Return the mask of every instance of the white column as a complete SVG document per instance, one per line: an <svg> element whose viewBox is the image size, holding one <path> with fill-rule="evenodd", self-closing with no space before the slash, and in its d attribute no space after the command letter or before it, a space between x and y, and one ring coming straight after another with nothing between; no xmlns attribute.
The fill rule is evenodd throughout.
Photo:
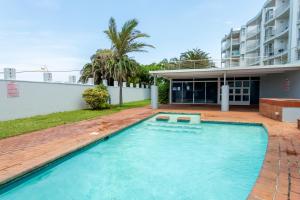
<svg viewBox="0 0 300 200"><path fill-rule="evenodd" d="M227 85L223 85L222 88L222 97L221 106L221 110L222 112L226 112L229 111L229 86Z"/></svg>
<svg viewBox="0 0 300 200"><path fill-rule="evenodd" d="M123 88L126 88L127 87L127 83L125 82L123 82Z"/></svg>
<svg viewBox="0 0 300 200"><path fill-rule="evenodd" d="M221 110L222 112L226 112L229 111L229 86L227 85L226 78L226 72L224 75L224 85L222 87L222 95L221 106Z"/></svg>
<svg viewBox="0 0 300 200"><path fill-rule="evenodd" d="M108 86L108 82L105 78L104 80L103 78L102 83L104 86Z"/></svg>
<svg viewBox="0 0 300 200"><path fill-rule="evenodd" d="M217 104L219 104L219 106L221 102L220 101L220 96L221 84L220 77L218 77L218 87L217 85L218 93L217 91L218 99Z"/></svg>
<svg viewBox="0 0 300 200"><path fill-rule="evenodd" d="M158 87L156 85L156 75L154 78L154 85L151 86L151 103L152 109L157 109L158 107Z"/></svg>
<svg viewBox="0 0 300 200"><path fill-rule="evenodd" d="M92 85L94 85L94 78L88 78L88 80L87 84Z"/></svg>
<svg viewBox="0 0 300 200"><path fill-rule="evenodd" d="M172 85L173 79L170 79L169 92L169 104L172 104Z"/></svg>
<svg viewBox="0 0 300 200"><path fill-rule="evenodd" d="M114 87L118 87L118 81L114 81Z"/></svg>
<svg viewBox="0 0 300 200"><path fill-rule="evenodd" d="M132 83L130 83L130 88L133 88L134 86L134 84Z"/></svg>
<svg viewBox="0 0 300 200"><path fill-rule="evenodd" d="M158 107L158 87L154 85L152 85L151 88L151 103L152 109L157 109Z"/></svg>
<svg viewBox="0 0 300 200"><path fill-rule="evenodd" d="M136 88L140 88L140 84L138 82L136 85Z"/></svg>

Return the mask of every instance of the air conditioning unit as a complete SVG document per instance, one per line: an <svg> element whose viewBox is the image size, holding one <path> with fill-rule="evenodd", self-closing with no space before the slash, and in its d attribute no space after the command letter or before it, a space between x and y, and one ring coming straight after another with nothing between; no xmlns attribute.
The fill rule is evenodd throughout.
<svg viewBox="0 0 300 200"><path fill-rule="evenodd" d="M44 72L43 74L43 78L44 82L52 82L52 73L48 72Z"/></svg>
<svg viewBox="0 0 300 200"><path fill-rule="evenodd" d="M69 78L69 83L71 83L75 84L76 82L76 76L74 75L70 75Z"/></svg>
<svg viewBox="0 0 300 200"><path fill-rule="evenodd" d="M16 69L12 68L4 68L4 79L7 80L16 80Z"/></svg>

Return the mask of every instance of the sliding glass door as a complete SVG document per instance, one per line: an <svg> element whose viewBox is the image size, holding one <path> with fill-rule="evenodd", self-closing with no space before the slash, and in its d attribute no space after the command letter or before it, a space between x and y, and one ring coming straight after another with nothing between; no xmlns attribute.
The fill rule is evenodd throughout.
<svg viewBox="0 0 300 200"><path fill-rule="evenodd" d="M183 82L183 96L182 94L183 100L182 99L183 103L193 103L193 95L194 91L193 82Z"/></svg>
<svg viewBox="0 0 300 200"><path fill-rule="evenodd" d="M182 103L182 84L184 83L180 82L176 82L175 84L175 81L172 85L172 103Z"/></svg>
<svg viewBox="0 0 300 200"><path fill-rule="evenodd" d="M206 102L205 98L206 92L205 90L206 86L205 87L206 83L204 82L195 82L194 85L195 86L194 89L194 103L204 103Z"/></svg>
<svg viewBox="0 0 300 200"><path fill-rule="evenodd" d="M206 82L206 103L211 104L217 103L218 101L218 86L217 82Z"/></svg>
<svg viewBox="0 0 300 200"><path fill-rule="evenodd" d="M172 83L172 103L194 104L216 104L218 101L218 85L217 81L177 81Z"/></svg>

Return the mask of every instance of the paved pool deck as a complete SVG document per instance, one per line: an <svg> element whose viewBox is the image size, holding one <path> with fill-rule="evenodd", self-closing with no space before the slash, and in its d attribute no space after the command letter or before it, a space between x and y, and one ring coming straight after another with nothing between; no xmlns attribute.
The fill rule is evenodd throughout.
<svg viewBox="0 0 300 200"><path fill-rule="evenodd" d="M130 109L106 116L104 116L91 120L83 121L34 132L18 136L0 140L0 183L4 183L27 172L66 154L128 126L158 112L173 112L196 113L201 113L202 120L222 121L259 123L263 123L268 130L269 136L269 142L265 160L258 179L248 199L255 200L268 199L285 199L300 199L300 130L297 129L295 123L283 123L266 118L260 115L255 108L233 108L232 111L224 113L219 111L219 107L172 106L163 106L157 110L153 110L148 107Z"/></svg>

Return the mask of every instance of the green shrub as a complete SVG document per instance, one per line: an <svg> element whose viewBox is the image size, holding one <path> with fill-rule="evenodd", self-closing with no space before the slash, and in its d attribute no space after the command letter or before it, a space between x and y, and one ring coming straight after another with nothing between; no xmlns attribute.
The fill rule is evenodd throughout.
<svg viewBox="0 0 300 200"><path fill-rule="evenodd" d="M168 104L169 102L169 81L165 80L161 81L158 85L158 100L160 104Z"/></svg>
<svg viewBox="0 0 300 200"><path fill-rule="evenodd" d="M109 99L109 94L107 89L103 84L99 85L94 88L86 89L82 95L85 101L89 106L92 109L104 109L109 107L108 101Z"/></svg>

